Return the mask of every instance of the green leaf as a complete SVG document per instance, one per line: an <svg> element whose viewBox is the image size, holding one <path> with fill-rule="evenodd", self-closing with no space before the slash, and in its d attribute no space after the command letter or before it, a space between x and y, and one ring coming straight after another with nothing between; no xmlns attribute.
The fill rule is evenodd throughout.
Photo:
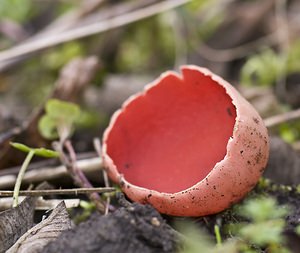
<svg viewBox="0 0 300 253"><path fill-rule="evenodd" d="M273 85L276 79L281 76L284 69L281 60L280 56L275 53L272 49L267 49L259 54L254 55L249 58L242 68L241 73L241 80L242 84L248 85L257 84L263 86L269 86Z"/></svg>
<svg viewBox="0 0 300 253"><path fill-rule="evenodd" d="M28 153L33 149L21 143L14 142L10 142L10 145L19 150L23 152Z"/></svg>
<svg viewBox="0 0 300 253"><path fill-rule="evenodd" d="M295 232L300 236L300 225L299 225L295 228Z"/></svg>
<svg viewBox="0 0 300 253"><path fill-rule="evenodd" d="M88 201L81 200L79 204L81 208L84 208L82 209L90 211L94 210L95 206L96 205L92 202L88 202Z"/></svg>
<svg viewBox="0 0 300 253"><path fill-rule="evenodd" d="M284 141L288 142L289 143L294 143L300 137L299 132L300 126L296 122L293 124L284 123L279 126L279 131L280 135Z"/></svg>
<svg viewBox="0 0 300 253"><path fill-rule="evenodd" d="M21 23L29 19L31 15L32 9L34 6L33 2L29 0L1 0L0 3L0 16L4 19L10 19L15 21Z"/></svg>
<svg viewBox="0 0 300 253"><path fill-rule="evenodd" d="M51 69L52 70L58 70L68 63L69 62L76 57L85 55L84 50L84 46L83 44L78 42L73 41L68 43L57 47L56 50L51 50L42 57L46 59L42 62L46 65L46 67Z"/></svg>
<svg viewBox="0 0 300 253"><path fill-rule="evenodd" d="M41 134L44 138L52 140L58 138L62 139L67 138L71 135L74 129L74 125L79 119L80 114L81 116L81 111L79 106L73 103L68 103L70 102L63 101L56 99L50 99L46 104L45 109L46 113L40 120L38 124L38 128Z"/></svg>
<svg viewBox="0 0 300 253"><path fill-rule="evenodd" d="M185 238L183 248L180 252L181 253L192 253L205 252L209 252L214 248L214 244L206 233L198 228L196 225L190 222L178 222L176 225L178 231L185 236Z"/></svg>
<svg viewBox="0 0 300 253"><path fill-rule="evenodd" d="M286 57L278 53L272 49L268 48L264 50L260 53L252 56L248 58L241 71L241 83L247 85L257 84L258 85L274 85L276 80L284 75L288 75L292 73L300 71L300 40L296 40L295 42L291 44L288 52Z"/></svg>
<svg viewBox="0 0 300 253"><path fill-rule="evenodd" d="M194 224L190 222L184 221L186 222L177 222L176 226L180 233L184 235L183 246L179 251L179 253L197 253L201 252L210 253L238 253L237 240L226 241L220 245L215 245L211 239L212 239L208 234L201 230Z"/></svg>
<svg viewBox="0 0 300 253"><path fill-rule="evenodd" d="M46 111L47 115L53 119L58 121L57 123L61 123L60 121L68 122L70 123L74 123L79 117L81 112L79 106L73 103L63 101L56 99L49 99L46 105Z"/></svg>
<svg viewBox="0 0 300 253"><path fill-rule="evenodd" d="M41 148L31 148L21 143L11 142L10 145L17 149L26 153L29 153L30 151L34 151L34 154L38 156L49 158L54 158L59 156L59 153L55 151L49 149Z"/></svg>
<svg viewBox="0 0 300 253"><path fill-rule="evenodd" d="M83 110L80 115L80 116L76 121L76 126L83 128L92 128L98 126L102 123L103 124L107 124L108 120L108 119L105 115L98 112L92 111L87 111Z"/></svg>
<svg viewBox="0 0 300 253"><path fill-rule="evenodd" d="M288 53L287 66L287 70L288 74L291 73L295 72L299 72L300 70L300 40L297 40L291 44L290 49Z"/></svg>
<svg viewBox="0 0 300 253"><path fill-rule="evenodd" d="M272 244L281 244L284 240L282 233L284 229L285 223L286 222L282 219L278 219L276 220L272 220L256 224L248 224L239 231L239 235L244 239L251 243L251 244L255 244L261 246L266 246Z"/></svg>
<svg viewBox="0 0 300 253"><path fill-rule="evenodd" d="M58 138L57 125L56 121L47 115L45 115L39 120L38 124L38 128L40 133L44 138L52 140Z"/></svg>
<svg viewBox="0 0 300 253"><path fill-rule="evenodd" d="M260 222L265 221L269 219L274 219L281 218L287 215L288 211L289 211L288 208L278 207L276 201L272 198L256 198L258 199L253 199L249 200L243 205L239 211L238 211L240 215L244 217L252 220L255 222Z"/></svg>
<svg viewBox="0 0 300 253"><path fill-rule="evenodd" d="M54 158L59 157L59 153L55 151L43 148L36 148L38 149L34 149L35 155L47 158Z"/></svg>

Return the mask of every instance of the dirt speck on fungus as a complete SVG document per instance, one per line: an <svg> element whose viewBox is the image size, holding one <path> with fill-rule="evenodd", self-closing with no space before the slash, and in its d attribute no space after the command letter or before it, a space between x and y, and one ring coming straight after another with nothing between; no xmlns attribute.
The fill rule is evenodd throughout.
<svg viewBox="0 0 300 253"><path fill-rule="evenodd" d="M259 124L259 119L254 117L253 120L256 124Z"/></svg>

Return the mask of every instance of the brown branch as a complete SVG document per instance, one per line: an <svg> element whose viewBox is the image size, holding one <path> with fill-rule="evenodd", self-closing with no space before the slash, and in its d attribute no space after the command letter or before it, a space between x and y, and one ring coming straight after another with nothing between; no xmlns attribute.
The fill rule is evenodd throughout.
<svg viewBox="0 0 300 253"><path fill-rule="evenodd" d="M217 62L226 62L231 61L248 56L249 55L255 50L260 47L264 47L267 45L271 46L281 42L277 40L277 32L275 32L250 42L246 43L240 46L235 47L227 49L215 49L209 46L204 42L201 42L201 44L200 48L194 46L194 48L199 55L210 61Z"/></svg>
<svg viewBox="0 0 300 253"><path fill-rule="evenodd" d="M78 5L76 10L72 10L60 16L43 29L27 39L27 40L18 45L24 45L40 39L54 34L58 34L75 28L76 27L78 28L92 23L99 22L112 17L115 16L144 7L144 6L152 4L153 2L158 0L147 0L133 1L110 5L107 7L97 11L103 1L101 0L91 0L96 2L91 4L89 0L87 0ZM0 63L0 71L5 70L13 65L25 60L29 57L33 57L32 56L39 51L35 51L29 54L14 58L10 60Z"/></svg>
<svg viewBox="0 0 300 253"><path fill-rule="evenodd" d="M266 126L266 127L270 128L280 124L283 123L290 121L299 119L300 117L300 108L298 109L281 114L273 116L270 117L265 119L264 122Z"/></svg>
<svg viewBox="0 0 300 253"><path fill-rule="evenodd" d="M54 149L60 153L60 158L61 162L65 165L69 173L73 179L75 184L80 187L83 188L93 188L93 187L89 181L78 167L77 162L76 155L70 140L66 140L63 144L61 143L54 143ZM90 200L95 203L97 210L101 212L101 213L105 213L106 207L106 205L99 195L98 193L94 192L93 193L89 193L87 194ZM67 150L68 154L68 155L64 153L63 147Z"/></svg>
<svg viewBox="0 0 300 253"><path fill-rule="evenodd" d="M98 155L98 156L102 158L101 145L100 139L99 138L95 138L94 141L94 147ZM105 185L106 188L110 187L109 181L107 173L105 169L103 169L102 172ZM111 200L109 196L107 196L106 206L105 213L106 214L108 214L109 210L110 202Z"/></svg>
<svg viewBox="0 0 300 253"><path fill-rule="evenodd" d="M76 155L70 140L66 140L64 144L65 147L69 154L70 158L70 164L68 165L70 170L69 170L72 174L73 178L75 178L77 183L78 184L82 187L86 187L91 188L93 187L89 181L85 176L82 171L78 168L77 163Z"/></svg>
<svg viewBox="0 0 300 253"><path fill-rule="evenodd" d="M105 1L106 0L89 0L85 1L81 1L79 5L76 10L72 10L68 12L62 16L59 17L50 24L42 31L38 33L31 38L29 39L33 39L39 37L43 35L47 35L51 33L54 33L61 32L75 25L81 20L85 17L97 10Z"/></svg>
<svg viewBox="0 0 300 253"><path fill-rule="evenodd" d="M277 76L276 84L275 88L279 95L280 93L285 94L286 92L286 86L287 66L288 56L290 48L289 33L288 17L287 10L287 0L276 0L275 10L277 25L277 35L279 43L280 70L282 71L278 71Z"/></svg>
<svg viewBox="0 0 300 253"><path fill-rule="evenodd" d="M67 208L73 208L78 207L80 203L80 199L44 199L41 197L37 197L35 204L35 210L47 210L55 208L62 200L65 202ZM0 211L2 211L8 209L12 207L13 200L12 197L1 197L0 200ZM20 196L20 200L21 202L27 197L22 196Z"/></svg>
<svg viewBox="0 0 300 253"><path fill-rule="evenodd" d="M192 0L165 0L165 1L137 10L115 17L88 25L63 32L64 33L52 34L41 38L9 49L1 52L0 55L0 62L10 61L17 57L23 56L36 51L44 49L63 43L73 40L89 36L110 30L116 28L121 27L134 22L147 18L180 6L187 3Z"/></svg>
<svg viewBox="0 0 300 253"><path fill-rule="evenodd" d="M55 167L51 166L45 167L41 167L27 171L24 176L22 184L27 184L32 183L34 184L45 181L49 181L65 177L69 175L68 171L64 165L62 165ZM99 157L90 158L79 160L77 162L78 169L85 173L92 174L90 173L100 172L102 168L102 161ZM8 169L6 174L0 175L0 189L5 189L13 187L15 183L16 179L15 168L12 168L11 173Z"/></svg>
<svg viewBox="0 0 300 253"><path fill-rule="evenodd" d="M204 22L209 20L217 15L224 12L226 7L229 12L226 20L218 27L217 33L206 42L202 41L195 43L191 40L188 41L193 48L200 56L209 61L216 62L226 62L245 57L254 52L253 51L268 45L270 46L279 43L277 39L277 32L273 32L249 42L243 43L247 38L249 40L250 33L257 30L257 26L259 26L263 18L272 10L275 0L268 1L264 1L258 8L257 6L253 9L249 6L254 15L248 16L246 12L249 12L248 8L243 8L239 7L235 9L232 5L232 1L219 1L223 4L217 4L217 7L213 6L214 7L209 6L202 9L201 15ZM228 44L232 46L225 45L226 49L219 49L219 47L224 47L224 42L218 43L220 35L226 32L230 34L232 26L240 29L239 36L235 36L226 42L225 38L225 44ZM233 11L230 9L234 9L238 12L234 17L229 14ZM211 42L213 42L217 48L210 47ZM192 35L193 31L188 31ZM187 27L190 29L191 26Z"/></svg>
<svg viewBox="0 0 300 253"><path fill-rule="evenodd" d="M115 188L109 187L100 187L96 188L88 188L68 189L59 189L39 190L27 190L19 191L19 195L26 196L39 196L58 195L71 195L86 194L95 193L93 192L102 193L111 192L115 191ZM13 191L0 191L0 197L9 197L13 196Z"/></svg>

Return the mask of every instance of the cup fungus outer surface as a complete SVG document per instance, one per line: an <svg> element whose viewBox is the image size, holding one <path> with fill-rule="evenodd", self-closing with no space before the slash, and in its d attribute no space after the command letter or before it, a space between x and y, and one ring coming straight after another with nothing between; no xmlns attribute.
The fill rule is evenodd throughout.
<svg viewBox="0 0 300 253"><path fill-rule="evenodd" d="M121 186L122 190L131 200L154 206L159 212L176 216L201 216L213 214L222 211L241 199L255 186L267 163L269 152L269 142L267 130L261 118L254 108L242 97L236 89L227 82L207 69L192 65L182 66L182 76L174 72L167 72L146 87L144 91L129 98L117 112L113 115L110 123L103 136L103 160L109 177Z"/></svg>

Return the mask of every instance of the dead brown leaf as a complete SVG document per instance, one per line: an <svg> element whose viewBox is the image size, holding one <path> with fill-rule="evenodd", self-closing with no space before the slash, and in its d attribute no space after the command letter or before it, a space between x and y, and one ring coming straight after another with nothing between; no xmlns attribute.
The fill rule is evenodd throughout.
<svg viewBox="0 0 300 253"><path fill-rule="evenodd" d="M23 200L17 207L1 212L0 213L0 253L4 252L16 242L20 236L21 236L29 229L33 226L34 205L35 199L31 197Z"/></svg>
<svg viewBox="0 0 300 253"><path fill-rule="evenodd" d="M45 219L35 226L29 230L22 236L19 239L10 249L5 252L8 253L37 253L42 252L43 247L58 237L61 232L68 229L72 227L70 218L69 218L67 210L64 202L62 201L52 212L49 217Z"/></svg>

